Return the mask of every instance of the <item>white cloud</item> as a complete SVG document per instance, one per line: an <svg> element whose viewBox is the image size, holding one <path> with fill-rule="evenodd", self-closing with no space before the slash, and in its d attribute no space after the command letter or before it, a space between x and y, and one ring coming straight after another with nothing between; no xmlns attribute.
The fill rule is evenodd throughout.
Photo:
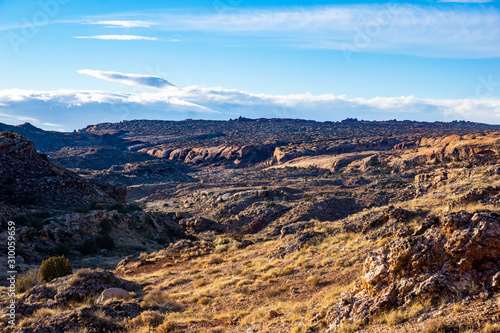
<svg viewBox="0 0 500 333"><path fill-rule="evenodd" d="M49 123L45 122L41 124L45 126L52 127L60 128L64 127L64 125Z"/></svg>
<svg viewBox="0 0 500 333"><path fill-rule="evenodd" d="M36 123L40 122L36 119L32 117L18 115L5 113L0 112L0 119L3 118L5 118L17 121L28 121Z"/></svg>
<svg viewBox="0 0 500 333"><path fill-rule="evenodd" d="M142 93L131 97L131 101L143 104L148 101L177 100L184 101L229 115L239 115L239 113L252 117L292 117L307 118L312 117L317 120L332 120L339 111L344 111L348 114L358 114L369 119L375 119L380 116L384 119L407 115L410 119L443 119L447 117L456 117L469 120L500 123L500 99L485 100L475 98L456 100L446 100L420 99L414 96L388 97L378 97L370 99L358 98L347 99L344 95L334 95L330 94L314 95L309 93L289 95L277 95L255 94L233 89L213 88L204 88L196 86L190 86L182 88L174 87L172 83L160 77L88 70L80 70L79 73L126 84L159 89L157 93ZM156 83L166 81L169 85L160 85ZM494 118L489 118L487 114L491 114Z"/></svg>
<svg viewBox="0 0 500 333"><path fill-rule="evenodd" d="M146 87L156 88L175 87L175 85L163 78L149 75L129 74L125 74L117 72L84 69L76 71L79 73L102 79L109 81L117 82L129 85L141 86Z"/></svg>
<svg viewBox="0 0 500 333"><path fill-rule="evenodd" d="M154 23L145 21L132 20L106 20L104 21L95 21L85 22L82 24L99 25L103 25L107 28L139 28L143 27L146 28L151 26L155 24Z"/></svg>
<svg viewBox="0 0 500 333"><path fill-rule="evenodd" d="M65 128L80 128L90 124L119 121L127 119L164 119L179 120L188 118L209 119L226 119L241 116L253 118L303 118L323 121L328 120L340 120L350 116L368 120L407 119L426 121L447 121L457 119L491 123L500 123L500 100L496 99L483 100L474 98L457 100L435 99L423 99L412 96L364 98L347 98L346 96L329 94L315 95L308 93L289 95L278 95L256 94L233 89L213 88L205 88L194 86L179 88L162 78L153 76L86 70L81 70L80 73L116 82L142 87L135 93L71 90L43 91L35 91L12 89L0 91L0 121L7 118L51 124L64 124ZM153 93L145 88L157 88Z"/></svg>
<svg viewBox="0 0 500 333"><path fill-rule="evenodd" d="M494 1L492 0L440 0L437 2L452 3L490 3Z"/></svg>
<svg viewBox="0 0 500 333"><path fill-rule="evenodd" d="M149 37L134 35L98 35L96 36L76 36L73 38L82 39L89 39L110 40L149 40L154 41L158 39L155 37Z"/></svg>

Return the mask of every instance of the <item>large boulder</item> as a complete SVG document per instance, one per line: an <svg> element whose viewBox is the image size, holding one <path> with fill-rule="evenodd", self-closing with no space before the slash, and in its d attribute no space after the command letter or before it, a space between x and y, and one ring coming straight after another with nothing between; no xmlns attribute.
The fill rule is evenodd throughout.
<svg viewBox="0 0 500 333"><path fill-rule="evenodd" d="M387 309L408 305L415 300L437 299L446 294L466 296L473 284L478 288L495 289L499 287L500 253L500 215L493 212L482 212L473 214L465 212L446 214L439 225L435 216L429 216L421 226L410 235L395 237L389 244L370 254L364 264L363 273L356 288L342 296L342 300L331 307L326 317L329 327L328 332L334 332L344 319L357 320L368 320L373 316Z"/></svg>

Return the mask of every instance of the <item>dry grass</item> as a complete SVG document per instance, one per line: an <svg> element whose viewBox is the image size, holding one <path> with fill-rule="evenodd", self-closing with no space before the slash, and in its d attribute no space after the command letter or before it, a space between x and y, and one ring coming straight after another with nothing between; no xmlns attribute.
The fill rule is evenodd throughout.
<svg viewBox="0 0 500 333"><path fill-rule="evenodd" d="M157 326L163 322L164 318L164 316L160 313L161 312L148 310L143 312L138 316L132 319L129 323L129 327L134 329L135 330L139 327L152 327Z"/></svg>
<svg viewBox="0 0 500 333"><path fill-rule="evenodd" d="M385 323L391 326L394 326L413 318L414 318L425 312L429 310L431 306L430 300L423 302L418 301L413 303L404 310L400 309L393 309L386 313L383 313L373 319L373 323L383 324Z"/></svg>
<svg viewBox="0 0 500 333"><path fill-rule="evenodd" d="M500 324L496 323L496 324L488 322L483 327L481 331L483 333L500 333Z"/></svg>
<svg viewBox="0 0 500 333"><path fill-rule="evenodd" d="M307 283L314 287L318 286L320 284L321 280L321 278L317 275L310 275L306 280Z"/></svg>
<svg viewBox="0 0 500 333"><path fill-rule="evenodd" d="M159 333L168 333L175 332L175 331L178 326L175 322L170 321L166 321L157 327L156 332Z"/></svg>
<svg viewBox="0 0 500 333"><path fill-rule="evenodd" d="M364 323L361 321L357 321L353 322L349 321L343 321L337 330L338 333L349 333L356 332L363 327Z"/></svg>

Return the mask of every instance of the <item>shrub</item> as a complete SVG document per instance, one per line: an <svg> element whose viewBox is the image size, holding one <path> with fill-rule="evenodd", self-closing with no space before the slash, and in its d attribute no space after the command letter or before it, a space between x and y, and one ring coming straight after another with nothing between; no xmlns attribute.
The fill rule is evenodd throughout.
<svg viewBox="0 0 500 333"><path fill-rule="evenodd" d="M176 330L177 326L178 325L174 322L170 321L165 321L164 323L157 327L156 333L166 333L173 332Z"/></svg>
<svg viewBox="0 0 500 333"><path fill-rule="evenodd" d="M38 271L35 269L30 269L30 270L26 272L23 276L19 277L16 281L16 293L23 293L28 290L37 285L38 283Z"/></svg>
<svg viewBox="0 0 500 333"><path fill-rule="evenodd" d="M482 329L482 332L485 333L496 333L500 332L500 324L494 324L487 322Z"/></svg>
<svg viewBox="0 0 500 333"><path fill-rule="evenodd" d="M211 302L211 298L210 298L206 296L203 296L199 298L197 302L200 305L206 305L210 303Z"/></svg>
<svg viewBox="0 0 500 333"><path fill-rule="evenodd" d="M104 204L102 203L95 203L93 207L94 210L103 210L104 208Z"/></svg>
<svg viewBox="0 0 500 333"><path fill-rule="evenodd" d="M59 257L51 257L43 261L39 269L38 277L40 281L45 282L49 282L56 278L61 277L72 274L72 267L69 262L70 261L63 256Z"/></svg>
<svg viewBox="0 0 500 333"><path fill-rule="evenodd" d="M307 331L307 327L302 325L301 325L294 327L291 332L292 333L306 333Z"/></svg>
<svg viewBox="0 0 500 333"><path fill-rule="evenodd" d="M164 317L160 312L148 310L141 313L141 314L130 321L130 326L134 327L147 326L158 326L163 321Z"/></svg>
<svg viewBox="0 0 500 333"><path fill-rule="evenodd" d="M97 252L98 250L96 239L93 235L89 237L85 238L83 242L78 248L78 249L82 254L87 255L93 254Z"/></svg>
<svg viewBox="0 0 500 333"><path fill-rule="evenodd" d="M305 281L313 286L318 286L321 280L319 276L317 275L310 275Z"/></svg>
<svg viewBox="0 0 500 333"><path fill-rule="evenodd" d="M101 227L103 235L104 234L109 234L112 228L113 222L109 219L104 219L100 222L99 226Z"/></svg>
<svg viewBox="0 0 500 333"><path fill-rule="evenodd" d="M194 284L194 287L197 288L204 286L207 284L206 280L202 279L201 280L197 280Z"/></svg>
<svg viewBox="0 0 500 333"><path fill-rule="evenodd" d="M179 312L183 309L182 305L176 302L171 300L168 293L157 290L153 290L145 296L143 302L141 302L140 307L144 309L146 308L162 310L168 312Z"/></svg>
<svg viewBox="0 0 500 333"><path fill-rule="evenodd" d="M220 264L224 262L224 259L220 258L222 257L215 256L216 257L212 257L208 262L208 264L212 265L216 265Z"/></svg>
<svg viewBox="0 0 500 333"><path fill-rule="evenodd" d="M100 248L108 250L112 250L115 249L116 246L112 237L106 234L105 235L99 236L97 239L97 243L98 243Z"/></svg>

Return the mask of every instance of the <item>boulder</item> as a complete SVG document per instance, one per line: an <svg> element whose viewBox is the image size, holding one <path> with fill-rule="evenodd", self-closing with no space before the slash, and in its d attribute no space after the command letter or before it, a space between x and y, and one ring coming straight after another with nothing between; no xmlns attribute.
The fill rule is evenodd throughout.
<svg viewBox="0 0 500 333"><path fill-rule="evenodd" d="M106 300L115 298L116 299L123 299L127 300L131 299L132 295L127 291L123 289L119 288L108 288L103 291L97 300L96 303L101 304Z"/></svg>

